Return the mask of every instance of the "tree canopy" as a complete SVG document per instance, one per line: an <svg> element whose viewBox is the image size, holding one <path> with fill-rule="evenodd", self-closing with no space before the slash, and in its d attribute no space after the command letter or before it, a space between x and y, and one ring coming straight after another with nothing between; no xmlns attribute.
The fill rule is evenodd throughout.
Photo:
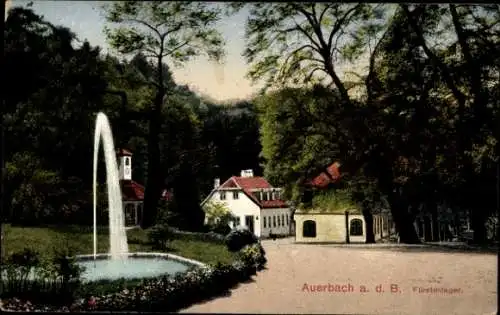
<svg viewBox="0 0 500 315"><path fill-rule="evenodd" d="M273 185L284 187L288 200L299 206L311 191L318 201L331 192L316 192L308 182L334 162L339 162L343 179L328 189L349 194L349 201L360 206L370 228L371 216L382 208L389 208L402 242L417 243L420 239L414 226L424 217L459 227L463 220L470 220L476 242L486 242L486 221L499 210L500 130L500 7L496 5L446 4L242 3L214 4L208 3L126 1L103 5L108 24L105 30L108 42L117 54L106 55L86 41L80 42L70 29L50 23L29 8L11 8L6 22L4 60L6 77L3 116L6 167L5 214L12 223L29 224L58 221L89 223L92 132L96 112L104 111L112 122L116 144L134 152L133 179L146 185L144 227L154 224L159 215L161 191L169 188L175 195L167 210L177 215L180 229L202 230L205 214L199 203L212 189L214 177L224 179L251 167L257 175L263 174ZM243 55L247 62L249 79L265 82L267 88L256 98L227 105L203 98L173 79L171 68L203 56L223 62L225 43L217 27L225 9L239 10L248 7ZM440 236L436 224L427 240ZM369 229L367 241L374 241L373 234Z"/></svg>

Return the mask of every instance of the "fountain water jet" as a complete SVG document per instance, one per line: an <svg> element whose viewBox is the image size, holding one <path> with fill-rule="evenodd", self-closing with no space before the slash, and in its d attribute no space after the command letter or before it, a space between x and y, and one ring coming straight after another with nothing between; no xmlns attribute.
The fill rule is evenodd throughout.
<svg viewBox="0 0 500 315"><path fill-rule="evenodd" d="M95 126L94 145L93 170L93 216L94 232L93 239L94 243L93 256L95 262L97 254L97 208L97 164L100 140L102 140L104 152L106 169L107 187L109 218L110 249L111 259L115 260L128 257L128 246L124 220L121 191L119 183L118 170L112 132L107 116L103 112L98 112Z"/></svg>

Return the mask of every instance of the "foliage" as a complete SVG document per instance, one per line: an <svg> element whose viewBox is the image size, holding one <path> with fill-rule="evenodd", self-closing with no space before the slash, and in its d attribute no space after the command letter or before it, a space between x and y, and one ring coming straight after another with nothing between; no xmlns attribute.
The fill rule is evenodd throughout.
<svg viewBox="0 0 500 315"><path fill-rule="evenodd" d="M105 295L123 291L124 290L130 289L139 285L145 280L141 279L127 279L123 278L121 279L113 280L109 280L105 279L97 281L89 281L82 284L77 292L78 296L82 297L97 296L105 296Z"/></svg>
<svg viewBox="0 0 500 315"><path fill-rule="evenodd" d="M34 303L42 303L50 305L63 305L72 303L76 297L76 293L80 286L80 277L82 270L75 262L74 258L69 258L61 253L55 254L53 261L43 261L37 252L26 247L22 252L14 252L7 260L2 269L6 271L6 276L1 285L1 294L2 298L13 297L30 300Z"/></svg>
<svg viewBox="0 0 500 315"><path fill-rule="evenodd" d="M147 172L146 191L144 203L144 216L142 222L143 227L149 227L153 225L157 215L157 208L167 172L161 169L162 164L160 143L163 131L161 117L164 112L166 96L170 94L172 87L165 83L167 72L164 63L167 59L175 65L182 65L195 57L205 53L212 59L219 61L223 55L223 41L221 35L215 28L215 24L218 20L220 13L216 6L211 6L205 3L194 3L190 2L176 3L163 1L154 3L134 1L121 3L117 2L104 6L107 21L117 27L107 27L105 31L110 45L123 54L133 54L140 53L145 57L154 61L153 65L142 64L142 71L143 85L154 87L154 97L151 105L141 113L148 113L144 117L148 124L147 139ZM189 168L189 164L181 162L180 169L182 178L189 178L188 193L181 189L180 184L175 184L174 193L178 195L177 201L195 201L191 204L179 205L178 209L185 209L189 214L190 221L185 220L185 228L197 230L203 226L203 213L198 205L196 193L195 182ZM192 121L188 120L189 124L187 130L192 131L193 127ZM187 141L183 143L191 147L191 142ZM176 100L170 96L169 103ZM177 153L182 156L182 152Z"/></svg>
<svg viewBox="0 0 500 315"><path fill-rule="evenodd" d="M241 249L240 254L241 259L247 266L251 266L257 270L263 270L267 262L265 255L265 251L260 243L255 244L247 245Z"/></svg>
<svg viewBox="0 0 500 315"><path fill-rule="evenodd" d="M340 108L336 106L337 96L329 90L321 86L316 86L310 89L302 88L286 88L260 97L257 101L261 126L262 155L265 160L265 176L275 185L284 187L286 196L294 202L299 203L301 198L301 189L306 181L318 175L317 169L324 167L332 162L332 157L340 156L345 149L346 144L339 141L331 141L331 139L345 140L343 125L338 122L339 117L335 114Z"/></svg>
<svg viewBox="0 0 500 315"><path fill-rule="evenodd" d="M357 205L352 199L351 192L347 190L337 189L323 192L315 195L312 202L312 209L318 209L325 212L335 212L347 210L357 209Z"/></svg>
<svg viewBox="0 0 500 315"><path fill-rule="evenodd" d="M222 57L221 45L223 41L220 35L213 27L218 20L220 13L218 9L203 3L175 3L163 1L154 4L136 1L127 3L114 3L106 8L108 22L119 24L116 28L107 28L106 33L111 45L117 48L120 53L128 54L142 51L149 57L170 57L174 63L185 63L205 50L209 57L218 58Z"/></svg>
<svg viewBox="0 0 500 315"><path fill-rule="evenodd" d="M176 226L187 230L195 215L203 223L199 200L211 190L214 176L224 178L244 168L253 168L258 174L260 145L257 137L258 125L252 104L245 102L231 106L207 102L187 87L174 82L169 66L164 62L161 67L163 85L168 91L161 106L161 113L153 116L158 117L159 152L155 155L160 161L150 159L149 119L152 105L156 100L158 67L143 49L132 54L130 59L122 60L116 56L102 53L99 48L77 38L69 29L52 24L32 10L18 7L10 10L6 24L5 40L6 90L4 112L6 176L5 195L5 218L21 224L92 224L92 198L91 149L93 144L91 134L96 112L101 111L107 114L113 127L116 147L124 147L133 152L133 176L135 181L148 185L147 168L158 162L152 173L158 176L158 197L165 186L179 196L170 209L176 217ZM193 23L192 27L182 27L178 33L169 33L173 40L164 41L173 44L175 36L200 36L204 33L214 40L189 58L208 52L215 56L220 51L219 35L212 32L218 10L204 4L184 4L179 7L173 3L149 4L127 3L126 14L131 6L141 7L144 14L150 5L152 19L160 19L162 14L189 15L189 18L174 18L160 28L168 28L176 23ZM104 166L99 158L98 181L104 182ZM99 211L99 222L104 224L107 219L106 213ZM171 57L182 63L185 58L172 52ZM110 31L125 27L126 23L112 23L119 28L110 27ZM203 43L201 39L192 44L198 47ZM18 93L18 86L23 86L23 93ZM105 204L99 204L98 209L106 208ZM184 45L180 50L190 53ZM99 194L105 194L105 189L99 189ZM107 200L100 196L99 202ZM145 213L154 215L155 211Z"/></svg>
<svg viewBox="0 0 500 315"><path fill-rule="evenodd" d="M205 212L206 222L210 229L212 231L219 234L226 235L231 231L230 225L229 224L234 221L235 218L225 204L221 202L210 201L205 204L203 208Z"/></svg>
<svg viewBox="0 0 500 315"><path fill-rule="evenodd" d="M365 45L369 43L371 38L379 34L383 28L384 12L387 6L366 4L296 3L272 3L267 4L250 4L250 15L246 24L246 36L247 42L244 55L251 67L247 75L254 80L265 79L269 86L275 83L290 83L296 85L303 83L320 82L325 82L326 78L339 89L341 94L347 94L346 88L341 82L335 70L335 63L342 61L355 62L365 51ZM323 76L316 74L322 72Z"/></svg>
<svg viewBox="0 0 500 315"><path fill-rule="evenodd" d="M195 268L185 273L174 276L166 276L160 279L148 279L135 286L122 287L119 292L97 296L95 306L91 309L100 311L113 310L153 311L158 310L176 311L193 304L224 293L238 283L249 279L258 270L262 269L266 262L265 253L260 244L249 246L241 254L242 259L231 264L218 263L207 267ZM80 310L87 309L85 304Z"/></svg>
<svg viewBox="0 0 500 315"><path fill-rule="evenodd" d="M194 268L186 273L173 276L165 276L161 278L143 279L124 279L109 281L88 282L80 284L78 288L58 285L57 291L60 301L56 309L49 303L55 299L41 291L40 283L54 284L55 282L40 281L38 285L33 282L33 288L38 289L41 299L37 299L32 295L18 295L21 291L26 293L26 287L17 291L15 296L32 302L22 303L20 299L13 298L7 294L2 295L4 306L9 309L18 309L22 304L22 309L37 310L55 310L68 309L75 311L86 311L90 310L99 311L119 310L136 311L150 311L159 310L176 311L187 306L224 293L239 282L246 281L259 270L263 268L266 262L265 253L260 244L254 244L243 249L232 262L224 263L218 262L204 268ZM52 278L51 273L38 273L42 278L74 280L76 270L66 255L72 253L68 249L61 252L53 259L57 264L49 270L56 272ZM14 255L16 263L25 266L33 266L38 264L39 260L36 253L26 249L23 253ZM73 299L60 299L68 289L72 290ZM204 252L208 251L205 245Z"/></svg>
<svg viewBox="0 0 500 315"><path fill-rule="evenodd" d="M419 215L429 215L437 219L440 205L451 206L457 218L470 213L476 242L484 242L486 238L485 224L487 216L495 210L495 169L498 165L498 143L493 135L498 134L498 110L497 93L499 48L498 44L500 14L497 6L481 5L400 5L396 6L353 4L241 4L234 7L250 6L250 17L247 22L247 59L253 67L247 74L253 78L295 84L295 88L284 88L263 95L260 100L261 135L266 174L275 182L287 185L287 196L298 202L308 180L324 171L325 166L335 161L342 162L341 170L355 201L362 206L363 214L369 216L384 204L390 209L402 242L419 243L412 221ZM307 92L314 89L298 83L311 81L310 72L323 71L333 84L329 93L316 88L315 93ZM341 77L337 68L346 65L341 58L358 60L367 55L368 67ZM296 33L303 39L298 50L294 50L292 35ZM489 201L487 206L478 206L473 195ZM336 47L324 38L338 39L343 48ZM330 83L317 77L323 84Z"/></svg>
<svg viewBox="0 0 500 315"><path fill-rule="evenodd" d="M166 250L168 247L168 243L172 238L172 233L167 225L158 225L153 227L152 227L150 231L148 232L148 236L152 244L154 249L159 250Z"/></svg>
<svg viewBox="0 0 500 315"><path fill-rule="evenodd" d="M223 294L240 282L250 279L252 272L252 267L245 265L242 261L231 265L219 264L213 266L194 269L182 274L174 276L165 276L161 278L143 280L138 284L125 287L119 287L124 282L116 281L108 286L114 286L115 289L102 294L94 294L90 298L82 299L70 307L74 311L154 311L158 310L177 311L188 306ZM16 301L7 300L4 306L11 308L16 307ZM41 305L30 306L33 309L41 309Z"/></svg>
<svg viewBox="0 0 500 315"><path fill-rule="evenodd" d="M258 239L253 233L246 229L235 229L229 233L226 237L226 245L229 251L234 252L240 251L244 246L258 243Z"/></svg>

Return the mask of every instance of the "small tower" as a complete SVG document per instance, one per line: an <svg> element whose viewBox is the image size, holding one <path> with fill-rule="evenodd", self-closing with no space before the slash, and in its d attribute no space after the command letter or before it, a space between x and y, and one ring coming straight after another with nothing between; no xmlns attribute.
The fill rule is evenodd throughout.
<svg viewBox="0 0 500 315"><path fill-rule="evenodd" d="M118 151L119 165L119 179L122 180L132 180L132 165L131 163L132 153L128 151L123 149L119 149Z"/></svg>

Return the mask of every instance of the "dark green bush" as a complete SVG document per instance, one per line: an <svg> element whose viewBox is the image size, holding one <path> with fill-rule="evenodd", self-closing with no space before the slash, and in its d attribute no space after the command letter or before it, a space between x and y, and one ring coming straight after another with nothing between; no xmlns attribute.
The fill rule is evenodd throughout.
<svg viewBox="0 0 500 315"><path fill-rule="evenodd" d="M172 231L168 226L164 225L156 225L149 231L148 236L149 239L155 250L165 250L168 248L168 244L171 239L172 241L173 235Z"/></svg>
<svg viewBox="0 0 500 315"><path fill-rule="evenodd" d="M90 295L98 296L102 296L118 292L132 288L142 283L144 279L123 279L111 280L103 280L87 282L81 285L77 295L82 296L92 296Z"/></svg>
<svg viewBox="0 0 500 315"><path fill-rule="evenodd" d="M239 253L241 261L245 263L251 269L256 271L264 269L267 262L267 260L265 256L265 252L261 244L257 242L257 244L248 245L243 248Z"/></svg>
<svg viewBox="0 0 500 315"><path fill-rule="evenodd" d="M231 229L229 225L228 224L218 223L211 226L210 225L210 230L211 232L223 235L228 235L231 231Z"/></svg>
<svg viewBox="0 0 500 315"><path fill-rule="evenodd" d="M250 231L245 229L239 230L234 230L229 233L226 237L226 245L229 251L236 252L240 250L247 245L258 243L257 237Z"/></svg>

